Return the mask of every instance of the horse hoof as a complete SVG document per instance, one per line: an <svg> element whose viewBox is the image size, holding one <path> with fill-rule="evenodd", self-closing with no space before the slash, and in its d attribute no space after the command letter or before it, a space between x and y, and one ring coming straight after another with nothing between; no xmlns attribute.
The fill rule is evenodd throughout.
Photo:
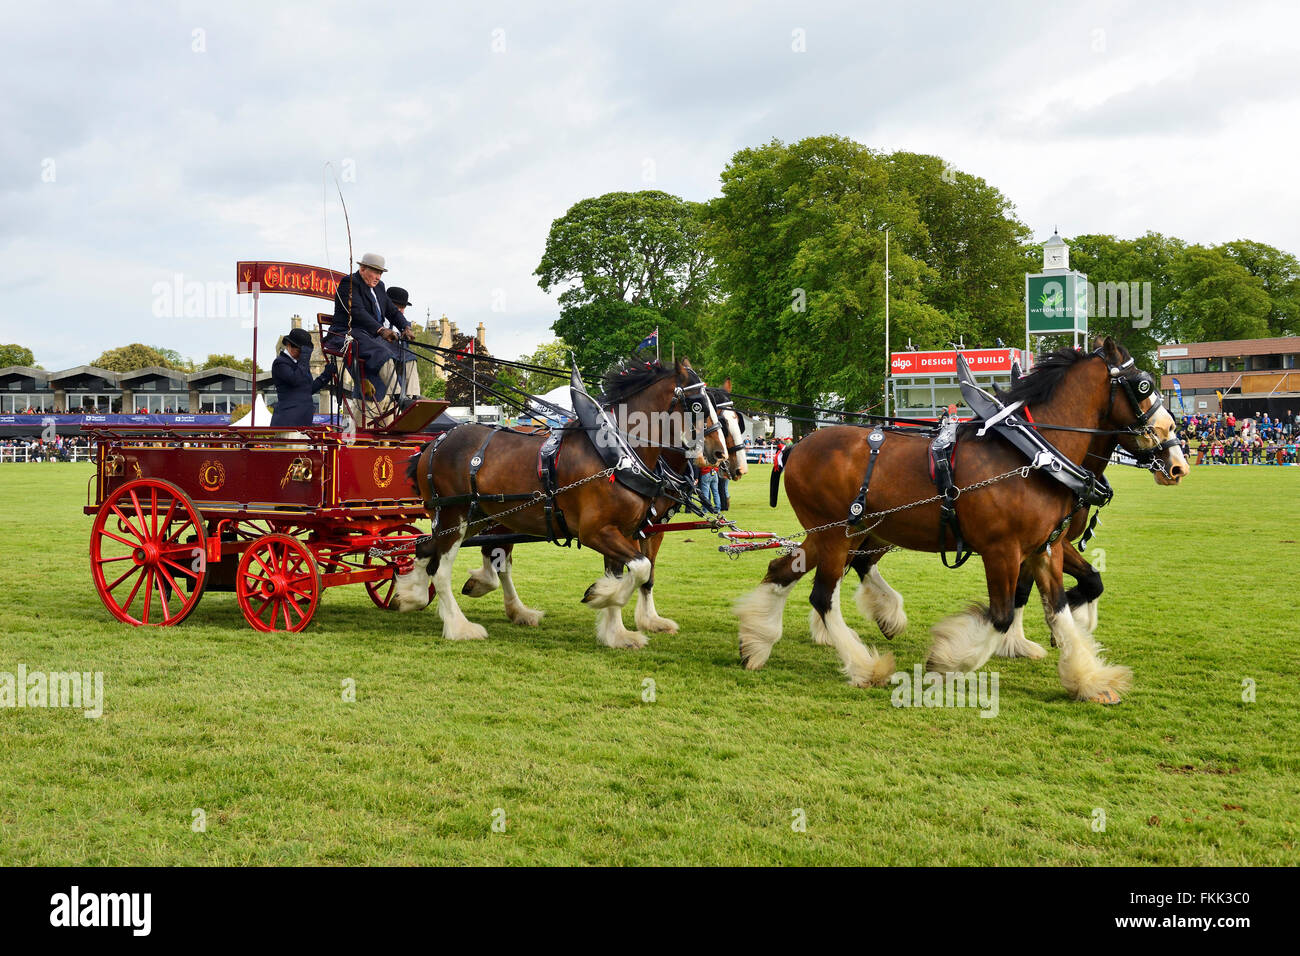
<svg viewBox="0 0 1300 956"><path fill-rule="evenodd" d="M1119 704L1121 701L1119 694L1110 689L1105 689L1088 698L1090 702L1106 705L1112 705Z"/></svg>

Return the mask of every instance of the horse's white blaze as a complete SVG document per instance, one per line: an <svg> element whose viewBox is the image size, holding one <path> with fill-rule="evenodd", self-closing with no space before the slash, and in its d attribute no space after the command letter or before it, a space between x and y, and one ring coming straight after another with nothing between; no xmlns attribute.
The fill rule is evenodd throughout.
<svg viewBox="0 0 1300 956"><path fill-rule="evenodd" d="M995 650L995 656L1008 658L1023 657L1037 660L1046 656L1046 651L1041 645L1026 638L1023 625L1024 607L1015 608L1013 622Z"/></svg>
<svg viewBox="0 0 1300 956"><path fill-rule="evenodd" d="M737 480L747 473L747 459L743 447L743 436L740 426L738 413L729 410L723 413L723 417L726 424L729 437L728 444L734 447L741 445L742 449L733 456L732 469L732 479Z"/></svg>
<svg viewBox="0 0 1300 956"><path fill-rule="evenodd" d="M520 598L513 583L512 574L512 559L507 559L499 574L499 581L502 589L505 610L508 618L512 623L527 626L538 626L545 612L527 607Z"/></svg>
<svg viewBox="0 0 1300 956"><path fill-rule="evenodd" d="M907 617L904 611L902 596L885 581L880 573L877 565L872 565L868 573L863 579L854 595L855 603L863 616L874 621L885 636L891 638L902 632L907 627Z"/></svg>
<svg viewBox="0 0 1300 956"><path fill-rule="evenodd" d="M1170 477L1166 477L1158 472L1153 473L1157 483L1167 485L1176 484L1189 473L1188 463L1179 446L1175 445L1165 450L1165 463ZM1139 443L1140 447L1152 448L1176 434L1176 424L1171 413L1162 406L1151 418L1150 425L1158 438L1144 445ZM1149 408L1153 399L1148 400L1145 407Z"/></svg>
<svg viewBox="0 0 1300 956"><path fill-rule="evenodd" d="M810 613L810 626L815 642L834 646L842 662L843 670L852 686L860 687L883 686L894 672L894 655L888 651L882 655L862 643L858 634L847 625L842 616L840 601L841 582L837 582L831 597L830 607L824 616L814 609Z"/></svg>
<svg viewBox="0 0 1300 956"><path fill-rule="evenodd" d="M773 646L782 636L782 623L784 607L794 584L781 586L773 582L764 582L753 591L737 599L734 608L739 620L739 635L740 655L746 668L752 670L760 669L766 662Z"/></svg>
<svg viewBox="0 0 1300 956"><path fill-rule="evenodd" d="M667 633L674 634L678 632L679 626L675 621L659 616L654 601L653 590L648 591L643 587L637 590L637 600L635 612L635 620L639 630L655 633Z"/></svg>
<svg viewBox="0 0 1300 956"><path fill-rule="evenodd" d="M994 627L986 611L982 608L974 607L944 619L930 628L933 640L928 657L928 670L940 673L964 673L976 670L986 663L1000 643L1002 636Z"/></svg>
<svg viewBox="0 0 1300 956"><path fill-rule="evenodd" d="M1059 650L1058 672L1063 685L1076 700L1087 700L1119 694L1132 686L1132 672L1128 667L1108 664L1100 655L1101 649L1090 635L1079 630L1071 613L1066 609L1059 613L1045 607L1045 617Z"/></svg>
<svg viewBox="0 0 1300 956"><path fill-rule="evenodd" d="M451 585L452 568L454 560L467 531L467 525L462 521L456 542L439 560L439 566L433 578L436 595L438 599L438 611L443 623L443 638L451 640L485 639L488 631L482 626L469 621L457 604Z"/></svg>
<svg viewBox="0 0 1300 956"><path fill-rule="evenodd" d="M394 590L391 605L401 612L423 609L430 603L429 586L430 580L427 570L428 560L418 559L413 562L412 572L396 575Z"/></svg>
<svg viewBox="0 0 1300 956"><path fill-rule="evenodd" d="M638 632L629 630L624 625L622 619L622 606L611 606L598 609L596 613L596 636L600 644L611 647L635 649L643 648L647 642L646 637Z"/></svg>

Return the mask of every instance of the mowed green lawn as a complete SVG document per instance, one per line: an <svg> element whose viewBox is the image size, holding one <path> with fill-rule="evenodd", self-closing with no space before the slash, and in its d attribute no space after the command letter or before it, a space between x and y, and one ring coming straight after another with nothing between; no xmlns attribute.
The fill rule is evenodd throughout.
<svg viewBox="0 0 1300 956"><path fill-rule="evenodd" d="M1116 495L1096 541L1107 565L1098 639L1135 672L1135 688L1116 708L1071 702L1058 684L1053 650L1046 661L992 660L1000 676L1000 714L987 720L975 709L894 709L889 689L853 690L842 679L833 650L808 641L808 579L793 592L785 635L763 672L740 669L731 600L759 582L770 555L723 558L707 531L670 534L656 570L659 611L683 626L638 652L596 646L592 614L578 600L601 566L595 553L537 545L518 549L517 579L524 601L549 613L536 630L509 625L497 594L463 604L490 631L487 642L444 643L435 609L402 616L376 610L359 586L328 591L307 632L286 637L257 634L245 624L230 593L209 593L186 623L172 629L132 629L111 619L89 583L84 465L0 465L0 671L104 671L105 715L96 721L71 710L0 710L0 864L1294 864L1300 860L1300 600L1300 468L1197 468L1182 488L1159 488L1142 472L1112 468ZM890 554L881 569L906 598L909 629L891 644L845 600L847 618L872 644L892 646L902 670L924 661L930 625L985 593L980 561L949 572L932 555ZM790 532L798 527L787 504L768 509L766 466L732 488L741 526ZM1036 596L1026 617L1029 637L1047 642ZM476 551L457 562L456 587L479 558ZM1254 681L1256 702L1242 702L1244 679ZM343 701L342 683L355 680L356 702ZM205 811L206 832L193 832L194 810Z"/></svg>

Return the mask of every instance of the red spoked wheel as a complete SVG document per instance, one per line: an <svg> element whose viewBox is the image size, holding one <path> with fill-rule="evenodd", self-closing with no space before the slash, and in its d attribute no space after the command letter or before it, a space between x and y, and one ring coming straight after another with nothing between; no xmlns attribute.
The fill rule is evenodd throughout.
<svg viewBox="0 0 1300 956"><path fill-rule="evenodd" d="M163 479L143 478L126 483L103 502L93 524L90 545L92 579L104 605L118 620L137 626L169 626L179 623L193 610L201 598L207 575L202 517L189 497L177 486Z"/></svg>
<svg viewBox="0 0 1300 956"><path fill-rule="evenodd" d="M369 568L378 560L389 564L394 572L380 581L365 582L364 586L373 603L378 607L385 610L392 610L396 574L409 570L410 558L394 562L385 558L373 559L367 550L362 561L362 567ZM403 536L418 536L422 534L416 527L405 525L384 532L384 538ZM434 597L434 587L431 580L428 589L429 603L432 604Z"/></svg>
<svg viewBox="0 0 1300 956"><path fill-rule="evenodd" d="M238 565L235 589L239 605L246 619L253 628L266 632L297 632L306 627L314 614L322 589L322 581L319 567L311 551L300 541L287 535L278 533L264 536L253 542L244 553Z"/></svg>

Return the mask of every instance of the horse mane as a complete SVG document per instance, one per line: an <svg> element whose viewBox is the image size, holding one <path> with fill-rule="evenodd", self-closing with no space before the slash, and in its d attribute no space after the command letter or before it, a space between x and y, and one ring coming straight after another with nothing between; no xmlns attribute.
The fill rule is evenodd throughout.
<svg viewBox="0 0 1300 956"><path fill-rule="evenodd" d="M613 405L622 402L666 377L676 374L675 369L664 366L660 361L631 364L618 363L608 369L602 377L602 392L598 399L602 404Z"/></svg>
<svg viewBox="0 0 1300 956"><path fill-rule="evenodd" d="M1071 367L1091 357L1091 353L1067 347L1049 353L1037 359L1032 371L1015 382L1007 390L995 389L996 397L1007 404L1020 400L1028 407L1048 401Z"/></svg>

